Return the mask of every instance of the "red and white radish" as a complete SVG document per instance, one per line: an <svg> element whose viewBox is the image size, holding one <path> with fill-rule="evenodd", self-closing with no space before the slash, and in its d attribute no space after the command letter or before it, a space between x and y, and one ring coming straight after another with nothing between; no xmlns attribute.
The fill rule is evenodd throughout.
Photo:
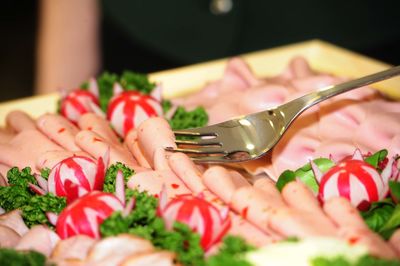
<svg viewBox="0 0 400 266"><path fill-rule="evenodd" d="M51 171L48 180L48 191L58 196L66 197L68 203L89 192L95 190L101 190L103 186L106 169L108 162L108 152L103 158L100 158L96 161L88 157L82 156L74 156L66 158L54 166Z"/></svg>
<svg viewBox="0 0 400 266"><path fill-rule="evenodd" d="M201 236L201 244L204 250L208 250L212 245L220 241L227 232L231 225L231 221L228 213L228 209L224 209L220 211L210 203L205 200L200 196L195 196L188 194L180 195L166 203L166 193L164 189L161 195L158 213L165 220L167 229L172 229L174 221L176 221L187 224L190 228Z"/></svg>
<svg viewBox="0 0 400 266"><path fill-rule="evenodd" d="M114 212L117 211L123 211L124 205L117 197L112 194L98 191L93 191L76 200L65 208L60 214L57 220L56 227L56 231L62 240L72 236L81 234L89 236L93 238L100 238L99 225Z"/></svg>
<svg viewBox="0 0 400 266"><path fill-rule="evenodd" d="M107 118L117 133L122 137L126 136L129 130L137 127L143 121L151 117L162 115L162 109L160 101L149 95L145 95L135 91L121 91L121 88L117 83L114 87L114 97L110 101L107 112Z"/></svg>
<svg viewBox="0 0 400 266"><path fill-rule="evenodd" d="M388 194L388 182L391 175L391 171L393 160L389 160L388 164L383 170L381 174L371 165L361 159L363 158L356 152L353 158L344 160L333 167L321 176L318 171L314 171L320 184L318 197L323 202L333 197L340 196L346 198L355 206L360 210L364 210L368 209L371 203L383 199Z"/></svg>
<svg viewBox="0 0 400 266"><path fill-rule="evenodd" d="M92 78L89 82L89 90L76 89L68 93L62 92L61 107L61 114L72 122L77 123L80 116L85 113L89 112L93 112L93 106L99 106L98 93L98 89L96 80Z"/></svg>

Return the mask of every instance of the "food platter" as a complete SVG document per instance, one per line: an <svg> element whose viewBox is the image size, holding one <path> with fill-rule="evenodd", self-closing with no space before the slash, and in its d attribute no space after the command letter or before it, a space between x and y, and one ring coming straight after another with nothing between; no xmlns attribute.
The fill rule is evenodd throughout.
<svg viewBox="0 0 400 266"><path fill-rule="evenodd" d="M106 73L86 81L81 87L63 94L59 107L60 114L55 113L60 97L57 93L17 100L0 104L0 125L2 129L0 167L0 224L0 263L2 254L22 255L16 251L1 249L5 235L14 236L8 247L24 251L37 250L53 262L68 265L97 265L115 261L115 265L140 265L141 260L153 259L175 265L244 265L265 266L284 261L287 266L304 259L304 265L323 265L344 260L350 265L362 265L363 259L373 266L375 262L398 263L400 254L400 101L400 79L396 78L336 97L306 112L296 120L282 139L267 155L256 160L229 165L195 164L184 151L173 153L170 149L199 145L190 140L176 138L173 130L197 127L220 122L235 116L258 112L294 99L311 91L386 69L389 65L319 40L314 40L282 47L150 74L151 84L146 76L127 71L120 76ZM18 231L3 222L18 218L21 226ZM70 244L79 251L76 255L68 249ZM35 246L40 237L45 237L41 246ZM81 250L81 241L88 245ZM112 243L112 248L102 249Z"/></svg>
<svg viewBox="0 0 400 266"><path fill-rule="evenodd" d="M368 57L350 51L320 40L313 40L305 42L299 43L266 50L245 54L241 56L251 67L257 76L267 76L276 75L282 71L287 65L291 58L295 56L301 56L305 57L313 69L338 76L353 78L358 77L382 70L389 67L390 65ZM175 69L158 72L150 74L150 79L157 82L161 82L165 88L164 93L164 98L172 98L190 93L200 89L206 82L218 79L222 76L227 58ZM37 96L0 103L0 125L4 125L4 119L7 113L13 110L18 109L25 111L36 117L46 112L54 112L56 109L57 100L60 96L56 93L41 96ZM400 78L395 78L390 80L378 83L373 86L381 91L390 98L396 99L400 99L400 90L396 89L400 87Z"/></svg>

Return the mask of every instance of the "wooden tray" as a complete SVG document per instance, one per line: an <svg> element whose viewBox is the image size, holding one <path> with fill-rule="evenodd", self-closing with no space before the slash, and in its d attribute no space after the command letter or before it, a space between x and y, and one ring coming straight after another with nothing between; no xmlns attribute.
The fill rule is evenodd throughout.
<svg viewBox="0 0 400 266"><path fill-rule="evenodd" d="M258 76L269 76L279 74L287 65L290 59L299 55L305 57L310 63L313 69L323 72L330 73L339 76L353 78L358 77L382 70L391 66L390 65L361 55L320 40L309 41L241 55L247 62ZM171 98L190 93L202 88L206 82L218 79L222 76L225 67L226 59L222 59L213 61L150 74L150 80L162 83L165 89L164 93L164 97ZM0 103L0 125L4 125L4 118L8 112L17 109L23 110L36 117L46 112L55 112L58 98L58 94L55 93L41 96L37 96ZM395 78L390 80L378 83L373 86L381 91L390 98L400 100L400 78Z"/></svg>

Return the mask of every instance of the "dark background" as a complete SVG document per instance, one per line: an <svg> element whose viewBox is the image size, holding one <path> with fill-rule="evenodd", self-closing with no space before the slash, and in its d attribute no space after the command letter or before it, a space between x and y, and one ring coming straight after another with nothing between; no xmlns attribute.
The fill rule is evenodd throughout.
<svg viewBox="0 0 400 266"><path fill-rule="evenodd" d="M311 1L306 5L307 1L263 1L266 9L261 9L250 0L234 0L234 10L224 17L218 17L214 20L235 20L237 24L232 32L226 32L222 23L220 29L214 29L216 36L212 39L217 40L218 37L230 38L230 45L211 40L204 45L204 52L190 58L190 49L187 45L170 40L170 45L176 45L177 49L169 53L159 48L145 37L136 39L124 29L124 24L138 23L134 21L119 21L114 14L118 9L108 8L103 17L101 27L103 58L103 68L119 74L124 68L147 73L213 59L315 38L319 38L391 64L400 64L400 1L370 1L366 0L350 1ZM33 94L36 37L39 6L38 1L26 0L3 0L0 14L0 102ZM171 15L164 10L171 7L161 5L171 1L148 0L146 1L135 1L146 8L145 3L156 4L159 8L151 12L156 17L161 17L166 22ZM196 9L186 13L178 12L172 16L184 20L194 12L200 10L204 16L215 16L208 12L208 0L196 0ZM152 18L141 18L137 12L131 16L151 25ZM255 26L265 22L265 31L269 32L269 38L261 33L264 29ZM184 8L188 0L176 0L178 5ZM324 5L322 9L315 9L317 4ZM253 41L249 45L243 42L249 40ZM127 1L120 1L122 8ZM231 35L220 37L220 33ZM171 50L168 46L167 40L165 47ZM219 46L221 51L216 51Z"/></svg>

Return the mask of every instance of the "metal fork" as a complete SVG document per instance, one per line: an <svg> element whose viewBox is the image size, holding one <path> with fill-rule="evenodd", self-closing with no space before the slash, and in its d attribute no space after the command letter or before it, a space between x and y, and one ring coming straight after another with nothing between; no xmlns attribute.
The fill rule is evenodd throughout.
<svg viewBox="0 0 400 266"><path fill-rule="evenodd" d="M169 151L188 153L194 161L205 162L225 163L234 162L241 162L258 158L265 154L273 148L281 138L291 124L302 112L320 102L345 92L396 76L400 74L400 65L399 66L337 85L324 88L310 93L279 106L260 112L244 116L237 117L228 121L205 127L181 130L174 130L175 136L181 136L190 137L190 140L176 140L177 148L165 148Z"/></svg>

